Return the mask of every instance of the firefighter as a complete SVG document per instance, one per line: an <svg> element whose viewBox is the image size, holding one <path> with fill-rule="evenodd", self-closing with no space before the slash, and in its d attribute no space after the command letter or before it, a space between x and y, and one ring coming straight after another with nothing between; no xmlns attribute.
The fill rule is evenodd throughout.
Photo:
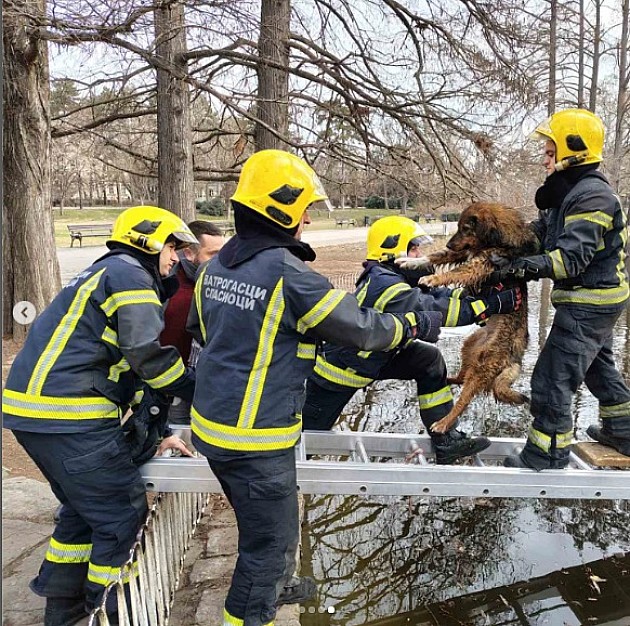
<svg viewBox="0 0 630 626"><path fill-rule="evenodd" d="M305 380L312 371L319 342L327 340L365 350L391 350L414 336L423 337L431 330L431 318L422 312L396 315L360 308L354 296L333 288L328 280L304 264L315 259L314 251L300 239L303 227L310 222L308 206L328 199L314 171L303 159L281 150L263 150L252 155L244 164L232 201L236 234L198 274L188 327L204 345L196 367L197 383L191 416L194 447L206 457L235 512L239 529L238 558L224 609L224 626L260 626L273 623L277 605L308 601L316 592L313 580L294 576L299 531L298 505L294 448L300 437Z"/></svg>
<svg viewBox="0 0 630 626"><path fill-rule="evenodd" d="M75 623L99 603L106 586L118 577L147 512L145 489L140 473L132 461L130 445L121 428L121 419L141 381L158 392L193 399L194 375L186 369L176 349L158 344L163 324L162 302L169 296L166 278L177 261L176 249L198 242L184 222L171 212L149 205L124 210L115 222L107 247L111 250L75 277L34 322L24 345L11 367L3 394L4 428L9 428L44 475L61 504L49 546L37 577L30 584L31 591L46 598L44 626L67 626ZM112 607L110 623L119 623Z"/></svg>
<svg viewBox="0 0 630 626"><path fill-rule="evenodd" d="M535 366L531 381L531 412L534 418L525 446L520 454L507 457L504 465L538 470L566 468L569 461L569 452L573 431L572 398L582 381L598 400L602 426L590 425L587 431L588 436L630 457L630 390L615 365L613 351L613 327L626 305L629 295L628 276L625 265L627 236L626 215L605 176L599 171L604 143L604 125L599 117L585 109L566 109L556 113L535 129L534 137L544 141L544 163L548 176L536 193L535 200L541 216L531 225L540 241L540 254L519 259L499 269L494 275L495 282L515 275L526 280L553 279L551 301L556 310L551 330Z"/></svg>
<svg viewBox="0 0 630 626"><path fill-rule="evenodd" d="M446 434L431 433L430 426L448 413L453 406L453 397L447 381L447 368L439 349L427 342L437 342L441 325L451 327L484 322L491 314L512 312L520 306L521 295L518 289L489 293L486 298L475 298L464 294L462 289L437 288L429 291L416 287L422 272L412 271L395 263L403 255L416 259L422 257L421 247L432 241L419 224L406 217L392 216L379 219L368 229L365 268L357 281L355 294L360 305L398 314L407 310L424 310L434 317L433 333L426 337L425 342L413 341L397 352L366 352L329 343L318 356L314 372L307 382L307 396L303 413L303 429L330 430L353 395L376 380L397 379L416 381L421 420L430 435L438 464L450 464L461 458L479 453L491 444L486 437L470 438L455 427Z"/></svg>

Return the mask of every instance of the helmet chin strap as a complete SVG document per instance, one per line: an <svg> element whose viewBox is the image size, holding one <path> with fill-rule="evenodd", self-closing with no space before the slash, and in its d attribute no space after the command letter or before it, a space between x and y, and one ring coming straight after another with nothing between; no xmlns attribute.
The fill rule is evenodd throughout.
<svg viewBox="0 0 630 626"><path fill-rule="evenodd" d="M554 169L559 172L565 170L570 167L576 166L581 164L588 158L588 153L584 153L579 155L574 155L565 158L555 164Z"/></svg>

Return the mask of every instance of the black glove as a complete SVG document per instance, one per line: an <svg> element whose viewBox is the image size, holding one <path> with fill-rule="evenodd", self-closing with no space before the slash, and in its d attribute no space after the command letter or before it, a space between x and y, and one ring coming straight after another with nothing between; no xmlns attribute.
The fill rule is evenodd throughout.
<svg viewBox="0 0 630 626"><path fill-rule="evenodd" d="M519 280L531 281L551 276L551 263L548 255L538 255L530 257L526 257L514 260L508 264L496 270L486 279L485 283L490 285L499 284L506 282L510 283Z"/></svg>
<svg viewBox="0 0 630 626"><path fill-rule="evenodd" d="M436 343L439 337L441 331L441 327L443 323L443 314L438 311L424 311L416 313L410 313L405 316L406 320L410 323L406 340L417 339L432 343Z"/></svg>
<svg viewBox="0 0 630 626"><path fill-rule="evenodd" d="M473 309L476 313L475 320L477 324L483 325L491 315L511 313L518 310L522 304L522 293L520 287L514 287L516 288L499 291L493 295L475 300L472 304Z"/></svg>
<svg viewBox="0 0 630 626"><path fill-rule="evenodd" d="M169 397L145 385L142 399L123 426L123 430L130 447L130 451L134 464L141 465L154 456L160 441L167 432L168 413L170 402Z"/></svg>

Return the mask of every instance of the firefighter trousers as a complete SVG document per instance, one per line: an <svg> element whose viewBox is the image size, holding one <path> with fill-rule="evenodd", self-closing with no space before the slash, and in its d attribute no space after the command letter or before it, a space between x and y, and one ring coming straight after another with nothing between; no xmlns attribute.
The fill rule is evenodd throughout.
<svg viewBox="0 0 630 626"><path fill-rule="evenodd" d="M237 562L225 603L225 624L241 624L245 626L263 626L272 622L276 613L275 603L279 593L290 580L295 571L299 536L299 520L295 455L294 448L269 456L251 456L224 461L208 460L210 466L220 483L228 500L234 509L239 533Z"/></svg>
<svg viewBox="0 0 630 626"><path fill-rule="evenodd" d="M592 394L597 398L604 429L611 436L623 439L630 439L630 390L616 367L613 352L613 327L626 305L599 310L571 305L559 305L557 309L549 335L536 363L531 380L531 402L530 409L534 419L522 457L528 465L536 469L561 468L567 466L573 429L572 400L579 386L584 382Z"/></svg>
<svg viewBox="0 0 630 626"><path fill-rule="evenodd" d="M453 406L453 397L447 381L447 368L443 357L437 346L419 341L414 341L397 353L379 372L376 380L416 380L421 419L426 428L446 415ZM357 388L340 385L313 375L307 380L306 391L306 398L302 413L303 430L331 430L346 405L358 390Z"/></svg>
<svg viewBox="0 0 630 626"><path fill-rule="evenodd" d="M117 579L123 565L128 559L139 528L144 521L148 510L144 483L138 470L132 462L128 445L121 430L117 427L70 434L55 434L13 431L16 438L41 471L61 504L56 525L38 575L29 585L36 594L44 597L85 598L86 608L90 610L99 603L106 586ZM114 605L116 594L111 594Z"/></svg>

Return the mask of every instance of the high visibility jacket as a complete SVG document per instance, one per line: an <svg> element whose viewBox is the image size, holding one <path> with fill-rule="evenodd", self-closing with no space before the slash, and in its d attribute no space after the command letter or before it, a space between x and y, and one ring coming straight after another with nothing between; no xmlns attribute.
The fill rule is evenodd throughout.
<svg viewBox="0 0 630 626"><path fill-rule="evenodd" d="M332 287L327 279L309 268L286 248L268 248L232 268L223 266L219 255L201 270L196 283L194 300L188 327L204 344L196 369L197 383L191 415L194 446L205 456L219 460L245 454L260 454L294 447L301 433L301 411L304 400L305 380L313 370L318 341L327 340L368 350L388 350L398 346L406 334L402 316L384 315L372 310L361 309L352 295Z"/></svg>
<svg viewBox="0 0 630 626"><path fill-rule="evenodd" d="M121 408L132 401L139 377L152 387L167 393L192 396L195 376L185 368L177 350L171 347L162 348L158 340L163 324L163 311L156 280L131 255L119 254L101 259L74 278L35 321L20 352L12 365L3 394L4 427L33 432L70 433L85 431L119 423Z"/></svg>
<svg viewBox="0 0 630 626"><path fill-rule="evenodd" d="M625 265L628 233L626 215L622 209L620 199L615 195L603 174L596 170L579 180L566 196L558 209L550 209L531 225L541 241L541 248L546 253L540 256L542 275L551 277L554 281L551 299L553 304L571 304L583 306L614 307L627 301L630 293Z"/></svg>
<svg viewBox="0 0 630 626"><path fill-rule="evenodd" d="M437 311L442 313L445 327L469 325L475 322L476 313L485 308L476 306L480 301L465 295L462 289L438 288L425 293L419 288L410 286L400 274L383 264L369 264L358 280L355 295L360 305L381 311L395 313L407 311ZM387 352L361 351L333 344L327 343L317 358L314 380L328 388L332 385L360 388L373 382L382 368L390 361L393 355Z"/></svg>

